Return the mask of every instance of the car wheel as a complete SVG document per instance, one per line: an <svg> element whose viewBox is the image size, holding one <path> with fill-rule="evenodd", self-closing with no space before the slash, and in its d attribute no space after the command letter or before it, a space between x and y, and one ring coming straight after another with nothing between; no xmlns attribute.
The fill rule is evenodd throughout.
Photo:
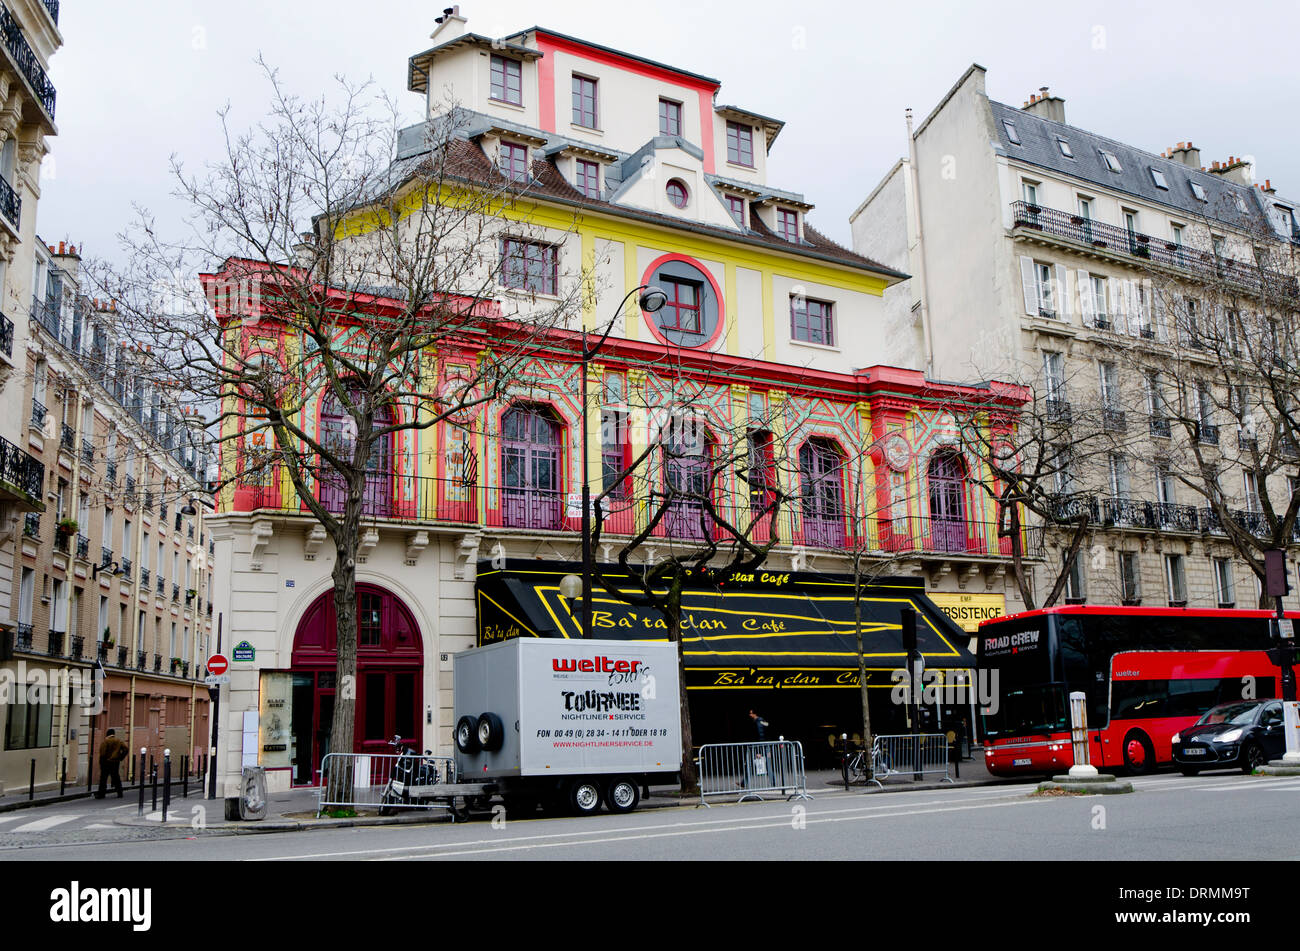
<svg viewBox="0 0 1300 951"><path fill-rule="evenodd" d="M1241 769L1243 773L1253 774L1257 768L1267 764L1267 759L1262 748L1256 743L1250 742L1243 749L1241 755Z"/></svg>
<svg viewBox="0 0 1300 951"><path fill-rule="evenodd" d="M489 712L481 715L477 722L477 741L482 750L489 752L497 751L502 747L504 740L504 724L498 715Z"/></svg>
<svg viewBox="0 0 1300 951"><path fill-rule="evenodd" d="M570 787L568 801L570 808L574 814L582 816L595 814L599 812L602 800L602 793L599 785L594 779L586 778L581 778L574 781Z"/></svg>
<svg viewBox="0 0 1300 951"><path fill-rule="evenodd" d="M1132 775L1143 775L1151 773L1155 767L1155 755L1150 741L1145 734L1140 731L1132 731L1125 737L1123 751L1125 768Z"/></svg>
<svg viewBox="0 0 1300 951"><path fill-rule="evenodd" d="M479 746L477 731L477 719L471 716L463 716L458 720L455 732L455 740L457 748L461 753L470 754L478 752Z"/></svg>
<svg viewBox="0 0 1300 951"><path fill-rule="evenodd" d="M1184 777L1194 777L1198 775L1199 769L1195 767L1181 767L1180 771Z"/></svg>
<svg viewBox="0 0 1300 951"><path fill-rule="evenodd" d="M638 785L631 777L623 776L612 779L608 784L605 793L605 802L611 813L629 813L636 809L640 799L640 789Z"/></svg>

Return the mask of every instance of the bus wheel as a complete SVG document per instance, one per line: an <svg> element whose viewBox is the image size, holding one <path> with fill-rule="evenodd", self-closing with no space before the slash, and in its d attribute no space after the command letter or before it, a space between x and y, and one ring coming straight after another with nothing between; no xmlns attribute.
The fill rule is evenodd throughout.
<svg viewBox="0 0 1300 951"><path fill-rule="evenodd" d="M1132 731L1125 737L1123 751L1125 767L1130 774L1140 775L1152 772L1155 767L1155 755L1149 739L1141 731Z"/></svg>

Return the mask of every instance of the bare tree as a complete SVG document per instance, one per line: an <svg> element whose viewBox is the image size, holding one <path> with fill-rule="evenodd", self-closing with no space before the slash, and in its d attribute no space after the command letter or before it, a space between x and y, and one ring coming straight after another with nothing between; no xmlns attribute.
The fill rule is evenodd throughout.
<svg viewBox="0 0 1300 951"><path fill-rule="evenodd" d="M302 99L287 92L275 72L264 65L271 91L270 114L252 129L237 133L223 112L224 156L193 175L173 158L176 194L189 210L188 235L166 238L146 211L123 239L129 262L123 267L99 266L100 285L118 302L119 327L149 345L136 388L164 385L191 396L222 450L215 491L251 493L251 507L281 507L280 479L292 486L294 511L304 506L333 543L338 692L330 735L330 750L353 750L357 649L356 564L363 521L382 509L389 487L415 471L414 434L448 421L463 425L503 394L518 368L594 297L595 289L587 274L559 272L538 259L526 213L531 182L506 179L479 146L463 138L455 107L418 130L399 131L393 104L373 96L369 86L339 80L337 98ZM192 277L218 265L197 287ZM519 293L501 295L502 283Z"/></svg>

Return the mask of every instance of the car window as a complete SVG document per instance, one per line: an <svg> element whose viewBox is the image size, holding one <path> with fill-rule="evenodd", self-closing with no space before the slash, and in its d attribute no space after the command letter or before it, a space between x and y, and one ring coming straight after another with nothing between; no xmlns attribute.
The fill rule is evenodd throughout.
<svg viewBox="0 0 1300 951"><path fill-rule="evenodd" d="M1197 725L1207 725L1225 723L1244 725L1252 722L1259 707L1258 702L1241 702L1229 704L1223 704L1213 708L1206 713L1197 721Z"/></svg>
<svg viewBox="0 0 1300 951"><path fill-rule="evenodd" d="M1261 722L1266 725L1281 722L1283 718L1283 713L1281 704L1277 703L1273 703L1266 706L1263 712Z"/></svg>

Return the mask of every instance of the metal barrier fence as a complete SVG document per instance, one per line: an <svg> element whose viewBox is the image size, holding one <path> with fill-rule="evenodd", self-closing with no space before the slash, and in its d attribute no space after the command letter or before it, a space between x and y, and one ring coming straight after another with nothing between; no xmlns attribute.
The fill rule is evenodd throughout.
<svg viewBox="0 0 1300 951"><path fill-rule="evenodd" d="M455 782L455 762L449 757L384 754L350 754L328 753L322 762L321 783L318 789L318 817L328 808L376 809L382 813L389 810L442 808L452 812L453 800L440 788Z"/></svg>
<svg viewBox="0 0 1300 951"><path fill-rule="evenodd" d="M872 755L872 782L883 789L879 778L905 774L943 773L943 782L955 782L949 774L950 760L950 745L946 734L878 735L873 738Z"/></svg>
<svg viewBox="0 0 1300 951"><path fill-rule="evenodd" d="M763 800L763 793L778 793L787 799L813 799L807 792L803 752L801 742L781 740L771 742L708 744L700 746L697 761L699 767L700 805L708 806L707 798L736 795L738 803L750 798Z"/></svg>

